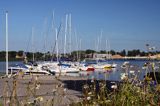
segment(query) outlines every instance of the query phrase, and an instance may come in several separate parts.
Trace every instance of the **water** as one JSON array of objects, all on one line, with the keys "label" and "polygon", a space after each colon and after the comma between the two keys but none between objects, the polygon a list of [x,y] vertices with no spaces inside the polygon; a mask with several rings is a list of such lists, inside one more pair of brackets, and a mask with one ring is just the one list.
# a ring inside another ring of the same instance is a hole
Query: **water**
[{"label": "water", "polygon": [[[6,62],[0,62],[0,73],[5,73],[6,67]],[[23,63],[20,61],[15,61],[17,62],[13,61],[15,62],[9,62],[8,65],[11,66],[13,65]]]},{"label": "water", "polygon": [[[89,76],[88,76],[90,79],[94,77],[94,78],[99,79],[114,80],[119,81],[120,79],[121,73],[123,73],[126,71],[122,69],[121,66],[126,60],[113,60],[111,61],[106,61],[109,63],[115,63],[117,64],[117,68],[112,70],[111,72],[104,71],[100,71],[90,72]],[[132,67],[133,65],[136,75],[138,72],[139,76],[139,80],[140,79],[142,80],[146,72],[146,71],[142,69],[142,67],[146,61],[147,60],[127,60],[131,65]],[[3,62],[0,62],[0,73],[5,73],[5,64],[7,63]],[[17,61],[19,62],[9,62],[9,66],[22,63],[23,62]],[[138,70],[140,70],[139,74],[138,71]],[[128,69],[131,70],[133,69]]]},{"label": "water", "polygon": [[[126,60],[114,60],[110,61],[106,61],[109,63],[116,63],[118,65],[117,68],[116,68],[109,72],[105,71],[100,71],[90,72],[89,77],[88,75],[89,79],[95,78],[96,79],[103,79],[116,81],[120,81],[121,79],[121,73],[125,73],[126,71],[126,70],[121,68],[121,66]],[[130,64],[130,67],[127,72],[128,72],[129,77],[133,76],[132,75],[130,72],[130,71],[135,70],[135,75],[138,75],[138,79],[143,80],[143,79],[147,72],[144,68],[143,70],[142,68],[145,62],[146,64],[147,60],[127,60]],[[153,61],[156,62],[158,61]]]}]

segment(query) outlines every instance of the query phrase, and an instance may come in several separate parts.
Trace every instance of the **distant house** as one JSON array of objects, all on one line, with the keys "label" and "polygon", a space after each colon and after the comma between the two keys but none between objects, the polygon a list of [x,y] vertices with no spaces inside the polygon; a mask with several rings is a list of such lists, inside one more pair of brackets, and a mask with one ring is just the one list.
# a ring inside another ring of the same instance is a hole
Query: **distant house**
[{"label": "distant house", "polygon": [[25,57],[17,55],[16,54],[16,58],[19,59],[23,59]]},{"label": "distant house", "polygon": [[113,59],[120,59],[124,58],[120,55],[116,54],[117,55],[113,55],[112,58]]},{"label": "distant house", "polygon": [[93,58],[93,54],[92,53],[90,54],[85,54],[85,58]]},{"label": "distant house", "polygon": [[160,59],[160,54],[157,54],[156,57],[158,59]]},{"label": "distant house", "polygon": [[93,58],[103,58],[107,59],[108,58],[109,59],[113,56],[110,54],[98,54],[94,53],[93,56]]}]

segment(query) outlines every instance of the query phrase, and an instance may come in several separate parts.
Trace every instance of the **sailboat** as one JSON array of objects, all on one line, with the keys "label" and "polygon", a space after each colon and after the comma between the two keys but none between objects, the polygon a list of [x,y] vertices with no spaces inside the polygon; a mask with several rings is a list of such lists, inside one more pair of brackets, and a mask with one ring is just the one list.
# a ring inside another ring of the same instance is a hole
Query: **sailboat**
[{"label": "sailboat", "polygon": [[[55,72],[57,76],[58,75],[69,75],[73,73],[79,73],[79,69],[78,71],[77,68],[73,67],[72,64],[66,62],[60,61],[59,54],[59,45],[58,38],[59,32],[57,30],[57,28],[55,32],[56,32],[56,40],[55,44],[56,48],[56,54],[57,60],[56,64],[52,65],[49,66],[51,71],[51,72]],[[67,30],[68,24],[68,14],[66,14],[66,18],[65,29],[64,46],[64,57],[66,53],[67,38],[67,34],[68,28]],[[69,22],[70,32],[71,30],[71,22]],[[69,15],[69,21],[71,21],[71,15]],[[60,32],[60,29],[59,30]],[[71,32],[70,33],[71,35]]]}]

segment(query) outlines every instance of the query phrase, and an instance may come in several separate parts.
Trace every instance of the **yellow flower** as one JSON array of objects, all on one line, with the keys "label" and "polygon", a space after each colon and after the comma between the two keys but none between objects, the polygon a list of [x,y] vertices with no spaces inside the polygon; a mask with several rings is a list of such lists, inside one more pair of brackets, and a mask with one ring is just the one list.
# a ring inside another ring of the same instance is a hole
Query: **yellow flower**
[{"label": "yellow flower", "polygon": [[37,97],[36,100],[39,101],[43,101],[43,97],[39,96],[41,97]]},{"label": "yellow flower", "polygon": [[160,92],[160,85],[159,83],[156,87],[156,91],[159,92]]},{"label": "yellow flower", "polygon": [[40,88],[40,84],[36,84],[36,89],[39,89]]}]

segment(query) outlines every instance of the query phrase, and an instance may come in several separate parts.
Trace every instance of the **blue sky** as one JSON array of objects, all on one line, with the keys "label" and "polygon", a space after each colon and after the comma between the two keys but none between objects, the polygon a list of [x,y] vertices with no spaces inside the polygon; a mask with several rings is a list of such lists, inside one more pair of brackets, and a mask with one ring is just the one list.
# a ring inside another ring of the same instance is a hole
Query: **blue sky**
[{"label": "blue sky", "polygon": [[[102,37],[98,49],[104,49],[109,48],[118,51],[120,51],[124,49],[128,50],[137,49],[145,50],[145,44],[148,43],[152,46],[156,46],[158,51],[160,48],[160,1],[158,0],[0,0],[0,50],[5,50],[5,15],[4,11],[7,10],[9,11],[9,50],[25,50],[30,51],[32,47],[31,42],[31,30],[34,26],[34,50],[39,51],[50,51],[55,41],[55,35],[50,31],[51,27],[52,15],[53,9],[55,13],[55,22],[54,26],[57,27],[61,24],[59,23],[62,22],[62,29],[59,40],[59,48],[62,49],[64,35],[65,15],[69,13],[72,15],[72,49],[75,50],[77,45],[74,33],[76,30],[78,41],[79,43],[81,39],[81,49],[95,49],[102,30]],[[109,41],[110,47],[106,46],[106,39]],[[43,34],[48,33],[47,37]]]}]

